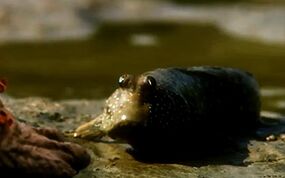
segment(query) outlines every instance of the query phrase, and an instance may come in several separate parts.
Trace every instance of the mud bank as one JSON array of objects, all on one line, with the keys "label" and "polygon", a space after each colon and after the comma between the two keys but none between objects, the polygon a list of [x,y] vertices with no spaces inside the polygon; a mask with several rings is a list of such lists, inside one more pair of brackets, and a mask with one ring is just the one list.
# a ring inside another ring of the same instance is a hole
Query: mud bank
[{"label": "mud bank", "polygon": [[[125,151],[130,146],[123,144],[97,143],[78,139],[72,140],[79,143],[87,148],[92,156],[92,162],[87,169],[83,170],[76,178],[99,177],[158,177],[162,178],[173,177],[226,177],[243,177],[247,178],[254,177],[284,177],[285,173],[285,141],[278,137],[276,140],[268,142],[268,141],[257,140],[253,138],[246,138],[238,142],[234,150],[229,150],[227,154],[196,160],[177,162],[142,162],[135,159]],[[43,98],[33,98],[15,99],[5,96],[1,96],[1,99],[5,104],[16,116],[20,121],[29,123],[36,126],[52,126],[64,131],[72,130],[81,123],[96,117],[101,111],[103,100],[76,100],[54,101]],[[281,125],[270,130],[259,130],[259,135],[262,136],[275,132],[284,133],[285,127]]]}]

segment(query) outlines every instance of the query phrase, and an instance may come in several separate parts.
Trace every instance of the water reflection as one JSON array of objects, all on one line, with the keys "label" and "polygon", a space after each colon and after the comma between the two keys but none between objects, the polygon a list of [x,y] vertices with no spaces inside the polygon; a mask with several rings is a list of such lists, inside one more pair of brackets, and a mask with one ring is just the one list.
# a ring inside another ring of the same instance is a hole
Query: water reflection
[{"label": "water reflection", "polygon": [[265,87],[261,89],[261,95],[264,97],[285,97],[285,88],[277,88],[277,87],[275,88]]},{"label": "water reflection", "polygon": [[134,34],[130,36],[130,43],[135,46],[152,46],[157,45],[158,42],[157,37],[151,34],[146,34],[140,33],[142,34]]},{"label": "water reflection", "polygon": [[261,94],[263,102],[263,108],[267,110],[275,111],[279,113],[285,114],[285,88],[279,87],[265,87],[261,89]]}]

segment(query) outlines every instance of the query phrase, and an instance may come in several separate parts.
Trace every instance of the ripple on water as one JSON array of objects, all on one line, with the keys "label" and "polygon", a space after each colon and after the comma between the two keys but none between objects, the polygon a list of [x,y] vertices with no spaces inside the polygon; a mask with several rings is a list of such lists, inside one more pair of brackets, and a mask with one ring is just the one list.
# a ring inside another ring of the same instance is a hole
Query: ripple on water
[{"label": "ripple on water", "polygon": [[261,93],[263,108],[263,110],[276,111],[280,114],[285,114],[285,88],[279,87],[264,87],[266,88],[261,88]]},{"label": "ripple on water", "polygon": [[285,95],[285,88],[281,87],[263,87],[265,88],[261,88],[261,93],[262,97],[284,97]]}]

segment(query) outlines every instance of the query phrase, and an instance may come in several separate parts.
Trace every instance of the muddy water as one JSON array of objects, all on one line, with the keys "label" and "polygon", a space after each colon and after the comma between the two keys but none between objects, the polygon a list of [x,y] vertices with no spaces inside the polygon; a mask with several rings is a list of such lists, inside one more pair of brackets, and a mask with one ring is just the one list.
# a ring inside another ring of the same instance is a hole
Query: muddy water
[{"label": "muddy water", "polygon": [[55,99],[82,98],[94,99],[105,98],[117,87],[117,77],[124,73],[139,73],[159,67],[187,67],[197,65],[216,65],[242,68],[254,74],[260,83],[262,90],[264,109],[285,113],[285,45],[264,44],[254,41],[232,37],[225,34],[213,26],[204,24],[146,23],[114,23],[110,24],[106,23],[101,26],[91,38],[83,40],[57,42],[8,44],[0,46],[0,75],[9,78],[9,94],[16,97],[43,96]]}]

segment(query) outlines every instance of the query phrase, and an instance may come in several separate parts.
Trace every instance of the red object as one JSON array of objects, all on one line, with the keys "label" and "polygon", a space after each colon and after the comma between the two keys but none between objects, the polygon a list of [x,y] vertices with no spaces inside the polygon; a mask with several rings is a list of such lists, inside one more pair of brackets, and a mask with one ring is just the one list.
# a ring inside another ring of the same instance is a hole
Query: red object
[{"label": "red object", "polygon": [[[46,178],[52,177],[55,178],[70,178],[77,174],[79,170],[85,168],[90,162],[90,156],[84,148],[77,144],[65,141],[63,136],[60,131],[52,128],[35,128],[17,121],[11,112],[7,111],[0,99],[0,171],[0,175],[8,175],[11,177],[20,177],[39,178],[37,177]],[[6,80],[0,78],[0,93],[5,91],[7,86]]]},{"label": "red object", "polygon": [[1,110],[0,108],[0,126],[11,126],[13,122],[13,117],[7,110],[2,108]]}]

